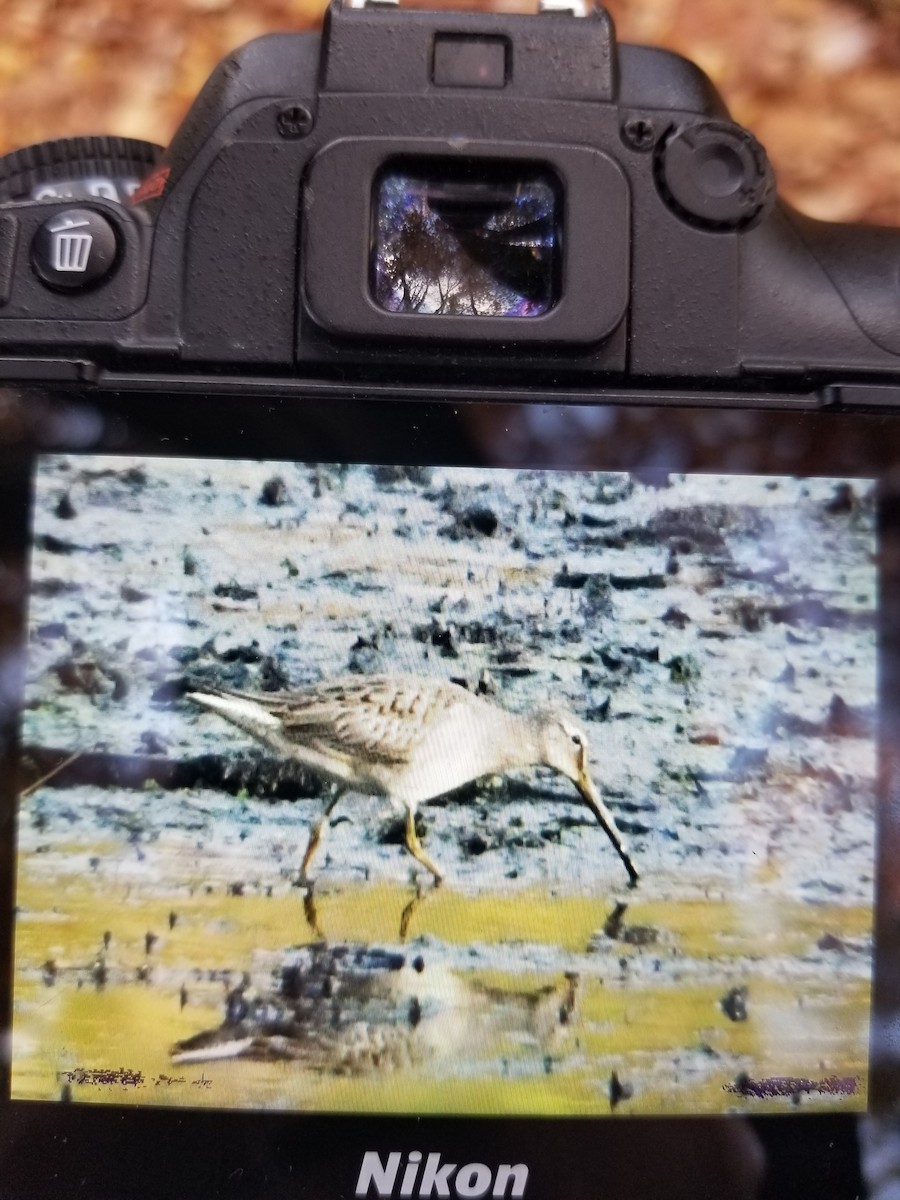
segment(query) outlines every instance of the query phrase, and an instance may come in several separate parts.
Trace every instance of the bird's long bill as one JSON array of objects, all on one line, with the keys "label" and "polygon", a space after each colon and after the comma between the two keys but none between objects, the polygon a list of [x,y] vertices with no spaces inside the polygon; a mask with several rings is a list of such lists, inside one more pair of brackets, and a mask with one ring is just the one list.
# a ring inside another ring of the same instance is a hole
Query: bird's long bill
[{"label": "bird's long bill", "polygon": [[623,863],[629,876],[630,886],[635,887],[640,878],[626,847],[625,843],[612,814],[604,803],[588,774],[583,771],[578,787],[584,799],[593,812],[612,843]]}]

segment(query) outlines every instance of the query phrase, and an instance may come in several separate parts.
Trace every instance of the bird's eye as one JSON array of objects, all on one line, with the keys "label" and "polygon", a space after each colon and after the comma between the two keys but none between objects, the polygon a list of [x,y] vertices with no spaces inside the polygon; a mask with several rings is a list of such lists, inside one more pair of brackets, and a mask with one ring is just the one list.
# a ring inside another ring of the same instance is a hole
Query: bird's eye
[{"label": "bird's eye", "polygon": [[583,741],[581,735],[577,733],[571,735],[572,743],[579,747],[583,745]]}]

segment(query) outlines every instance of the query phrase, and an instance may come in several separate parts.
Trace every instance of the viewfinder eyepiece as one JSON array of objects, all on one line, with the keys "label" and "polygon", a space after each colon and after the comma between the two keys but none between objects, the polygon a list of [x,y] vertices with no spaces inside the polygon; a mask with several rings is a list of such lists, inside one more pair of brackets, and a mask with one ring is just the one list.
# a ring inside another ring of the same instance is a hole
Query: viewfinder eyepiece
[{"label": "viewfinder eyepiece", "polygon": [[376,176],[372,209],[371,284],[374,301],[387,312],[452,316],[535,317],[549,312],[559,295],[563,241],[561,187],[552,174],[532,163],[488,167],[482,159],[475,169],[472,165],[411,162],[391,163]]}]

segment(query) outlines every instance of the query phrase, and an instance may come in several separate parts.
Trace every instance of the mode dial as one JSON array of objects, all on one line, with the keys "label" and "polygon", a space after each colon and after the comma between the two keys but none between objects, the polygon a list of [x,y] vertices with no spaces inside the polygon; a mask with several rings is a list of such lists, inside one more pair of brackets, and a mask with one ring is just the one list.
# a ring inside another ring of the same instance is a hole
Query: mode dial
[{"label": "mode dial", "polygon": [[114,137],[92,137],[80,136],[44,142],[17,150],[0,158],[0,203],[18,200],[85,200],[96,198],[125,203],[162,154],[162,148],[145,141]]}]

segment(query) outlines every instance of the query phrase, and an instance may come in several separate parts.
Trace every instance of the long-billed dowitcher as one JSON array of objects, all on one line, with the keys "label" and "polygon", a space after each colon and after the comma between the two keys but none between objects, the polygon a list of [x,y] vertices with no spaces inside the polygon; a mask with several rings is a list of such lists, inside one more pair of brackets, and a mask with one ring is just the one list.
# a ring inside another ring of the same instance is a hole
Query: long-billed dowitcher
[{"label": "long-billed dowitcher", "polygon": [[589,774],[587,735],[569,714],[548,711],[527,715],[509,711],[453,683],[417,677],[353,677],[288,692],[255,694],[219,689],[187,693],[190,700],[214,711],[284,757],[290,757],[334,785],[311,832],[301,868],[300,884],[308,883],[307,870],[321,842],[328,817],[345,790],[386,796],[405,813],[405,847],[440,883],[444,874],[422,846],[414,826],[417,805],[480,779],[534,766],[547,766],[572,781],[606,833],[626,868],[632,887],[639,877],[611,812],[603,802]]}]

